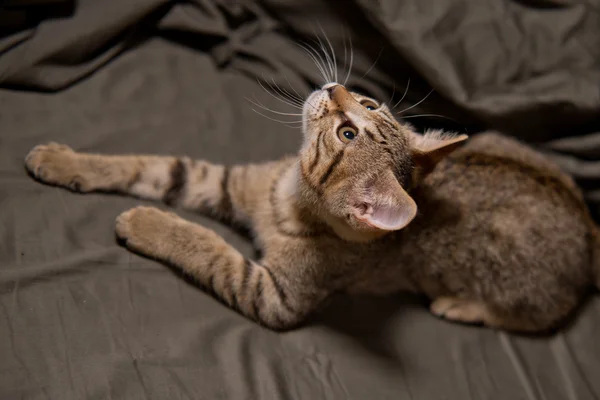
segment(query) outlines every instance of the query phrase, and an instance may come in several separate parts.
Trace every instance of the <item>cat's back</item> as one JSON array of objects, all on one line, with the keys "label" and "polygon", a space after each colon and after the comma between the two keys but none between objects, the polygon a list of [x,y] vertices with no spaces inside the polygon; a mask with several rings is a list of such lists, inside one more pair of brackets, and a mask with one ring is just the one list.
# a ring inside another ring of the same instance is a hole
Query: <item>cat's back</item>
[{"label": "cat's back", "polygon": [[503,164],[507,167],[520,167],[521,172],[525,172],[535,170],[535,176],[543,175],[557,180],[583,203],[583,198],[581,193],[577,186],[570,176],[560,169],[560,167],[542,153],[515,139],[493,132],[489,132],[474,137],[465,144],[464,148],[455,153],[455,158],[459,160],[468,160],[469,156],[474,157],[486,158],[491,165]]},{"label": "cat's back", "polygon": [[478,211],[492,210],[496,207],[500,207],[518,204],[527,208],[541,208],[552,205],[569,208],[573,217],[588,212],[581,192],[570,176],[565,173],[552,161],[539,152],[516,140],[496,133],[485,133],[474,137],[462,148],[456,151],[439,164],[424,182],[423,189],[436,197],[449,198],[469,207],[483,207]]},{"label": "cat's back", "polygon": [[[589,278],[589,237],[591,222],[581,194],[572,180],[553,163],[541,154],[516,141],[497,134],[484,134],[477,136],[438,165],[415,194],[420,216],[405,234],[411,255],[427,268],[423,273],[442,274],[446,285],[459,287],[470,280],[477,292],[492,288],[499,293],[523,290],[522,283],[511,278],[518,274],[531,283],[549,281],[547,287],[551,287],[565,276],[577,286],[584,286]],[[506,277],[506,285],[496,283]]]}]

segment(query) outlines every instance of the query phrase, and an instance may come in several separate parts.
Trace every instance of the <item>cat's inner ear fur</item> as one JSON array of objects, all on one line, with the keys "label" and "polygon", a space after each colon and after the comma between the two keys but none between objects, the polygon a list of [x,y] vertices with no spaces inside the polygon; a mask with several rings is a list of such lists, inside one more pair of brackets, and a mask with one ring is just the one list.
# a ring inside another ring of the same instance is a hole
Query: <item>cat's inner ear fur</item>
[{"label": "cat's inner ear fur", "polygon": [[433,170],[437,164],[445,157],[462,145],[468,138],[466,134],[458,135],[437,130],[433,131],[427,131],[422,135],[412,131],[410,137],[413,159],[417,168],[418,178],[422,178]]},{"label": "cat's inner ear fur", "polygon": [[364,200],[356,210],[355,215],[358,220],[366,223],[369,227],[384,231],[395,231],[403,228],[411,222],[415,216],[417,211],[416,204],[410,195],[404,190],[391,170],[386,170],[371,181],[365,189],[365,195]]}]

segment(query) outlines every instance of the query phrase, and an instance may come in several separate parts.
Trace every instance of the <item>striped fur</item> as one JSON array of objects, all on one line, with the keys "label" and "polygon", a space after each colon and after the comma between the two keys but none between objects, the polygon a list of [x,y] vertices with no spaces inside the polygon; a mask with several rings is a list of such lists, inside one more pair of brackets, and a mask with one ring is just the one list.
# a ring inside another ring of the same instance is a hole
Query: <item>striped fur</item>
[{"label": "striped fur", "polygon": [[[405,290],[423,292],[432,299],[431,312],[447,319],[518,331],[539,331],[554,327],[568,315],[593,283],[597,233],[574,182],[542,156],[519,143],[494,134],[483,135],[458,148],[465,137],[434,133],[419,135],[395,120],[384,104],[370,111],[361,104],[369,98],[348,92],[339,85],[330,85],[309,95],[302,114],[305,121],[304,142],[298,156],[260,164],[227,166],[181,157],[83,154],[55,143],[35,147],[26,157],[26,167],[36,179],[80,192],[111,191],[207,213],[232,224],[250,227],[263,256],[257,261],[246,258],[213,231],[153,207],[136,207],[119,215],[115,231],[129,249],[172,265],[195,279],[200,286],[240,313],[272,329],[288,329],[301,323],[328,298],[338,292],[384,294]],[[385,224],[392,214],[410,224],[404,229]],[[349,126],[357,135],[351,140],[341,134]],[[540,250],[539,241],[544,240],[546,250]]]}]

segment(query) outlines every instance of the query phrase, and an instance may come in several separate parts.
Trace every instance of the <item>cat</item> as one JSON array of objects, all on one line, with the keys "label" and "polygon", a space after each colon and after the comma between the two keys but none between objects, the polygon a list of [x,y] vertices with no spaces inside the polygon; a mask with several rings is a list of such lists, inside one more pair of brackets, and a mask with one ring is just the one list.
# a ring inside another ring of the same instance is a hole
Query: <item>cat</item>
[{"label": "cat", "polygon": [[542,332],[558,328],[591,289],[600,283],[599,241],[596,227],[574,182],[548,159],[518,141],[492,132],[469,137],[437,131],[418,133],[409,125],[396,120],[386,105],[347,89],[341,84],[329,83],[311,93],[303,105],[303,143],[297,156],[260,164],[225,166],[183,157],[85,154],[57,143],[35,146],[25,158],[26,169],[38,180],[80,192],[105,191],[118,192],[210,214],[224,221],[249,228],[263,257],[255,261],[243,256],[214,231],[157,208],[142,206],[125,211],[116,218],[116,234],[128,249],[179,268],[227,305],[274,331],[297,328],[332,295],[337,293],[386,295],[400,291],[423,293],[431,299],[430,312],[447,320],[518,332]]}]

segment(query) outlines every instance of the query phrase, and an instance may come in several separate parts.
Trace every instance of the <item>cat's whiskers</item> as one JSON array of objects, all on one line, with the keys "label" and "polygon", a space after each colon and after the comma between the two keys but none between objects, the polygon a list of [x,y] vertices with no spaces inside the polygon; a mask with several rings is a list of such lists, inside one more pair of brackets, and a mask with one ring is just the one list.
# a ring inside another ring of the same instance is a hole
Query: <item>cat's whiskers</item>
[{"label": "cat's whiskers", "polygon": [[397,114],[401,114],[417,106],[427,99],[433,92],[435,90],[432,88],[428,94],[422,99],[418,102],[411,106],[397,113]]},{"label": "cat's whiskers", "polygon": [[[344,67],[348,66],[347,65],[347,49],[346,42],[345,31],[342,27],[342,42],[344,49]],[[345,85],[345,82],[344,83]]]},{"label": "cat's whiskers", "polygon": [[[348,37],[349,41],[350,57],[350,61],[347,73],[342,86],[346,86],[348,80],[351,74],[352,69],[353,65],[353,51],[352,40],[351,36]],[[345,38],[344,40],[344,49],[345,47]],[[346,58],[344,61],[345,61],[346,64]]]},{"label": "cat's whiskers", "polygon": [[276,84],[273,78],[272,77],[272,82],[270,82],[266,80],[265,81],[269,87],[274,93],[275,94],[281,96],[281,98],[297,106],[297,107],[301,107],[302,106],[302,102],[292,97],[291,97]]},{"label": "cat's whiskers", "polygon": [[[407,84],[405,88],[405,90],[400,100],[396,103],[395,104],[391,109],[393,110],[394,109],[402,102],[406,95],[409,89],[410,83],[410,78],[408,78],[408,80]],[[393,99],[393,96],[392,97]]]},{"label": "cat's whiskers", "polygon": [[[272,78],[273,85],[277,88],[284,98],[295,104],[297,104],[298,108],[303,109],[304,104],[310,105],[313,109],[318,110],[313,104],[308,101],[308,99],[304,100],[302,96],[295,90],[287,78],[286,76],[285,78],[290,85],[290,88],[294,91],[296,95],[293,94],[286,89],[281,87],[275,83],[274,79]],[[270,87],[274,87],[271,84]]]},{"label": "cat's whiskers", "polygon": [[[263,77],[264,80],[271,90],[267,89],[258,78],[257,81],[263,90],[276,99],[292,107],[302,110],[303,104],[299,98],[297,98],[287,91],[278,86],[274,79],[272,79],[272,83]],[[302,119],[297,121],[292,121],[273,118],[261,112],[254,108],[250,108],[256,113],[272,121],[277,122],[292,128],[299,128],[303,123]],[[251,103],[255,106],[272,113],[287,116],[302,116],[302,113],[289,113],[277,111],[269,108],[262,104],[259,100],[255,98],[256,101],[246,98]]]},{"label": "cat's whiskers", "polygon": [[313,43],[318,46],[319,51],[317,52],[320,54],[322,62],[323,62],[324,68],[327,72],[327,81],[330,82],[334,81],[334,73],[331,64],[330,58],[328,53],[324,48],[319,37],[317,35],[318,42],[317,42],[313,40]]},{"label": "cat's whiskers", "polygon": [[[256,106],[273,113],[281,115],[294,116],[301,116],[304,114],[300,113],[288,113],[277,111],[267,107],[264,105],[255,97],[255,99],[253,100],[246,97],[245,99],[250,102]],[[294,122],[296,121],[292,121],[290,122]]]},{"label": "cat's whiskers", "polygon": [[[302,96],[294,87],[291,83],[286,75],[284,75],[284,77],[286,80],[289,86],[294,92],[298,97],[299,99],[304,98],[307,96]],[[309,102],[308,103],[308,99],[307,98],[304,102],[309,105],[315,109],[317,108]]]},{"label": "cat's whiskers", "polygon": [[276,95],[269,90],[263,85],[261,81],[257,79],[258,84],[270,95],[276,99],[292,107],[300,109],[303,108],[299,105],[291,102]]},{"label": "cat's whiskers", "polygon": [[401,118],[404,119],[414,118],[421,117],[437,117],[451,120],[455,122],[459,122],[454,119],[449,117],[437,114],[419,114],[415,115],[411,115],[403,117]]},{"label": "cat's whiskers", "polygon": [[390,104],[391,106],[391,103],[393,100],[395,93],[396,90],[395,83],[393,80],[393,89],[392,94],[387,104]]},{"label": "cat's whiskers", "polygon": [[334,78],[336,83],[338,80],[338,69],[336,57],[335,52],[331,43],[321,25],[319,23],[319,27],[324,37],[329,48],[330,52],[329,52],[321,40],[317,35],[322,50],[326,55],[330,63],[330,68],[332,71],[332,78]]},{"label": "cat's whiskers", "polygon": [[[281,87],[276,83],[273,77],[270,81],[263,76],[262,79],[268,88],[263,84],[260,79],[257,79],[258,84],[271,96],[285,104],[294,108],[301,110],[303,109],[304,103],[316,109],[313,104],[307,101],[304,101],[299,93],[291,84],[286,75],[285,78],[294,93],[292,93],[286,89]],[[302,117],[303,113],[289,113],[275,110],[265,106],[254,95],[254,100],[246,98],[250,103],[259,108],[274,114],[286,116],[297,116]],[[257,110],[258,109],[250,108],[256,113],[272,121],[281,123],[289,127],[296,128],[302,126],[302,119],[298,121],[288,121],[270,117]]]},{"label": "cat's whiskers", "polygon": [[272,118],[264,114],[253,108],[251,108],[254,112],[272,121],[280,123],[291,128],[297,128],[301,126],[302,122],[303,121],[288,121]]},{"label": "cat's whiskers", "polygon": [[374,67],[383,53],[384,48],[383,46],[380,50],[378,55],[375,60],[367,70],[361,77],[361,79],[368,75],[368,74]]},{"label": "cat's whiskers", "polygon": [[297,45],[303,49],[308,55],[317,67],[321,75],[325,82],[329,82],[331,81],[328,76],[322,63],[323,60],[319,53],[311,46],[304,42],[302,44],[298,43]]},{"label": "cat's whiskers", "polygon": [[286,89],[281,87],[275,82],[274,78],[271,78],[273,84],[278,90],[281,94],[291,101],[297,104],[302,106],[304,102],[302,98],[296,96],[291,93]]}]

